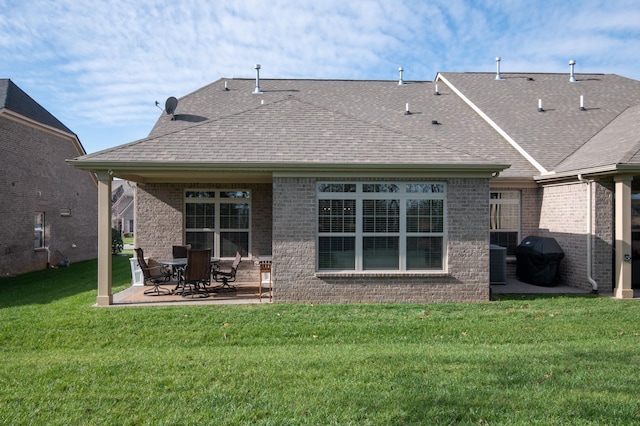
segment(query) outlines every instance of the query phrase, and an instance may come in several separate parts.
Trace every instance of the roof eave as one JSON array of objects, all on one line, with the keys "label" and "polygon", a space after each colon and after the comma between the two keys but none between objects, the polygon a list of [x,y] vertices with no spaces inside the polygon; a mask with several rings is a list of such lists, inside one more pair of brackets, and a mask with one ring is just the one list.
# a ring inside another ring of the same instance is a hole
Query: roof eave
[{"label": "roof eave", "polygon": [[174,177],[183,179],[190,176],[194,178],[212,178],[219,174],[228,177],[234,174],[245,176],[314,176],[333,175],[374,174],[378,173],[391,174],[427,174],[432,176],[463,177],[492,177],[510,166],[506,164],[398,164],[376,163],[325,163],[265,162],[231,162],[217,163],[141,162],[119,161],[94,161],[73,159],[66,162],[76,168],[96,173],[107,172],[112,176],[135,181],[156,181],[161,179],[167,181]]},{"label": "roof eave", "polygon": [[640,164],[613,164],[611,165],[607,165],[562,172],[555,172],[543,175],[534,176],[534,180],[539,183],[558,181],[574,178],[591,177],[599,177],[608,175],[625,174],[636,174],[640,173]]}]

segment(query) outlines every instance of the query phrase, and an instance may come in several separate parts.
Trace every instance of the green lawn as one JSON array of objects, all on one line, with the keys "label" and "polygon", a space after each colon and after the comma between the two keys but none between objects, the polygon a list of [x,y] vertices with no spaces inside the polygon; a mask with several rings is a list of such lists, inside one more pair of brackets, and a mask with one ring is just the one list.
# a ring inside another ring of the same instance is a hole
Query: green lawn
[{"label": "green lawn", "polygon": [[[437,425],[464,424],[615,425],[640,423],[640,303],[594,296],[566,297],[504,297],[498,301],[477,304],[299,305],[195,306],[95,308],[95,260],[0,280],[0,425]],[[114,286],[123,289],[130,281],[128,257],[114,256]]]}]

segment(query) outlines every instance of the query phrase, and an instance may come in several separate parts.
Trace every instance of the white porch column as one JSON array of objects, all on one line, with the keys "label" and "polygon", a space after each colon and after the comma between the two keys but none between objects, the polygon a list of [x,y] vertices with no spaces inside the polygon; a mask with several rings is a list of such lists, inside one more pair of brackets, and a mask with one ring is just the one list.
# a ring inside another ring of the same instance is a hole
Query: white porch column
[{"label": "white porch column", "polygon": [[112,290],[112,265],[111,242],[111,192],[112,176],[107,172],[97,172],[98,184],[98,293],[96,302],[98,306],[106,306],[111,305],[113,301]]},{"label": "white porch column", "polygon": [[632,268],[631,257],[632,253],[631,238],[631,184],[633,177],[628,175],[615,176],[615,247],[616,251],[615,260],[615,297],[623,299],[626,298],[633,298],[632,281]]}]

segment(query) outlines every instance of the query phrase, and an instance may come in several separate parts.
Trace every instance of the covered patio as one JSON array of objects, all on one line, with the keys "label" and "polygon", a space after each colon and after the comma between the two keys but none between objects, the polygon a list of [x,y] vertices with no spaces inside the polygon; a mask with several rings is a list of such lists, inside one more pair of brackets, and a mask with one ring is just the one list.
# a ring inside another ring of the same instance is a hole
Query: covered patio
[{"label": "covered patio", "polygon": [[[159,296],[144,295],[144,290],[148,288],[144,286],[132,286],[113,295],[112,307],[159,306],[202,305],[239,305],[271,303],[269,289],[264,287],[260,295],[260,283],[237,283],[237,292],[212,293],[210,298],[189,298],[174,294]],[[514,278],[508,278],[505,284],[491,285],[492,294],[526,295],[539,294],[546,295],[591,294],[591,291],[565,285],[541,286],[526,283]],[[613,293],[599,294],[605,297],[614,297]],[[169,288],[176,283],[171,282],[164,287]]]},{"label": "covered patio", "polygon": [[[124,290],[113,295],[113,303],[110,305],[115,307],[138,306],[164,306],[187,305],[219,305],[252,304],[271,303],[271,299],[269,289],[263,287],[261,294],[260,289],[260,283],[236,283],[237,291],[229,292],[211,292],[209,297],[203,298],[182,297],[180,294],[152,295],[144,294],[144,291],[148,289],[148,286],[131,286]],[[162,287],[169,289],[175,286],[175,282],[170,282]]]}]

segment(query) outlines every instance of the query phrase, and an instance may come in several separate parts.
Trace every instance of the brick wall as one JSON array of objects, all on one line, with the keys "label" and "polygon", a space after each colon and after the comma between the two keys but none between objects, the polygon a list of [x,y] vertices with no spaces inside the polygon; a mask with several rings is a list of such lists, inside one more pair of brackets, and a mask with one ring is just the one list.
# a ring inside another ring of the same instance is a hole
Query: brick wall
[{"label": "brick wall", "polygon": [[[581,182],[562,185],[547,186],[542,189],[540,223],[539,235],[552,237],[556,239],[565,253],[565,257],[560,264],[561,283],[590,291],[592,287],[587,278],[587,185]],[[593,276],[598,283],[601,292],[611,291],[612,277],[612,265],[611,261],[613,230],[613,199],[612,184],[609,180],[592,185],[592,199],[595,203],[595,208],[592,201],[592,224]]]},{"label": "brick wall", "polygon": [[600,292],[612,292],[614,276],[613,263],[614,225],[614,184],[612,178],[607,178],[596,182],[592,185],[594,193],[591,198],[595,201],[593,217],[593,229],[592,248],[593,252],[592,271],[593,277],[597,283]]},{"label": "brick wall", "polygon": [[489,233],[487,225],[489,210],[489,190],[488,179],[450,179],[447,183],[447,257],[449,274],[393,274],[389,273],[341,275],[315,272],[316,180],[311,178],[274,178],[273,187],[274,212],[273,239],[273,256],[274,301],[279,302],[414,302],[483,301],[489,300]]},{"label": "brick wall", "polygon": [[521,240],[528,236],[534,236],[538,235],[538,232],[540,220],[541,198],[542,190],[537,187],[533,188],[525,188],[519,189],[521,193]]},{"label": "brick wall", "polygon": [[[0,116],[0,156],[4,165],[0,168],[0,255],[0,275],[17,274],[47,268],[47,250],[34,250],[34,212],[45,212],[45,243],[50,249],[50,262],[56,266],[63,257],[75,262],[97,257],[97,187],[90,174],[67,165],[64,160],[80,156],[69,138]],[[60,213],[62,209],[69,209],[72,215],[63,217]]]}]

